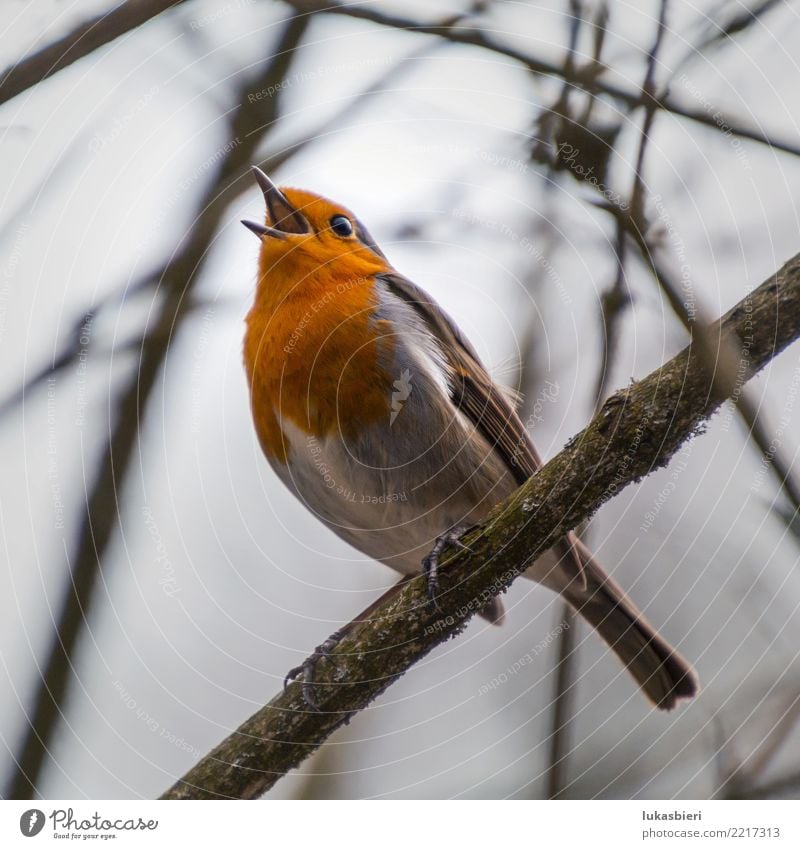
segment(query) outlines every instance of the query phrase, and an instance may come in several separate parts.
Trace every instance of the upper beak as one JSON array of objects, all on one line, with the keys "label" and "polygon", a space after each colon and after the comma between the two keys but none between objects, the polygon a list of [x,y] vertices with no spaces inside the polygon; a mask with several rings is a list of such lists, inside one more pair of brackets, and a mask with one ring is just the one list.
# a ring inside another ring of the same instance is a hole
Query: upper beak
[{"label": "upper beak", "polygon": [[277,238],[284,238],[286,234],[305,234],[311,232],[311,228],[305,216],[291,204],[285,196],[272,182],[263,171],[254,165],[252,169],[255,178],[262,190],[271,222],[271,226],[267,226],[250,221],[241,222],[260,238],[268,235]]}]

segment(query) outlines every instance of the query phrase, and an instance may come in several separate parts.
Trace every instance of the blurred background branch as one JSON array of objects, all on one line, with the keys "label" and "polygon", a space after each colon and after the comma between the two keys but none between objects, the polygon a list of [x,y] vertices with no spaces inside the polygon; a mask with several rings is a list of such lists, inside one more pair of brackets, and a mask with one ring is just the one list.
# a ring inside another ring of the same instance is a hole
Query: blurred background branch
[{"label": "blurred background branch", "polygon": [[[626,106],[635,108],[644,104],[643,95],[604,79],[591,68],[585,77],[583,67],[571,68],[551,62],[501,42],[487,33],[478,23],[472,25],[459,21],[457,26],[450,23],[428,23],[382,12],[373,5],[361,4],[342,4],[312,0],[288,0],[289,4],[299,12],[342,15],[369,21],[383,26],[418,34],[435,35],[452,43],[476,47],[496,53],[521,63],[533,74],[561,78],[577,88],[612,97]],[[666,96],[655,100],[655,108],[720,131],[724,128],[739,137],[765,144],[771,148],[795,155],[800,155],[800,145],[747,124],[716,109],[692,109]]]},{"label": "blurred background branch", "polygon": [[249,93],[279,83],[286,76],[306,29],[307,20],[301,17],[289,21],[277,45],[254,76],[241,83],[233,101],[239,104],[230,117],[229,138],[238,141],[222,159],[198,207],[189,236],[164,266],[143,283],[159,290],[161,307],[142,339],[137,367],[128,384],[120,389],[115,424],[103,453],[103,462],[86,500],[86,510],[72,562],[71,581],[56,620],[51,644],[29,720],[30,726],[17,760],[17,768],[6,793],[6,798],[24,799],[33,798],[68,686],[74,673],[72,658],[80,632],[91,612],[100,569],[119,519],[119,495],[139,439],[139,429],[166,355],[191,302],[191,290],[199,276],[226,210],[243,188],[242,181],[256,157],[257,148],[270,131],[278,115],[279,97],[272,98],[264,105],[247,97]]},{"label": "blurred background branch", "polygon": [[[685,612],[676,629],[715,672],[723,664],[703,653],[729,632],[716,607],[723,588],[774,644],[781,621],[763,615],[776,598],[790,598],[797,557],[800,490],[793,474],[792,368],[742,391],[753,372],[742,351],[706,334],[706,319],[741,297],[743,287],[796,247],[796,215],[775,196],[796,197],[797,141],[791,72],[781,70],[783,34],[795,24],[787,3],[717,4],[701,16],[682,2],[652,3],[635,14],[613,3],[566,0],[559,11],[481,2],[402,7],[382,2],[340,4],[315,0],[240,0],[221,6],[194,0],[126,0],[83,20],[33,21],[27,50],[6,48],[0,82],[9,151],[22,151],[6,173],[34,175],[5,196],[3,242],[10,252],[0,283],[0,337],[11,349],[46,338],[50,350],[26,358],[20,382],[4,386],[0,411],[6,434],[22,422],[25,479],[49,480],[34,462],[36,420],[50,420],[53,385],[85,380],[86,371],[108,365],[109,381],[92,384],[98,426],[86,444],[96,454],[64,481],[70,534],[53,551],[68,562],[63,599],[53,605],[17,596],[18,576],[30,571],[53,532],[28,496],[30,539],[22,533],[21,490],[12,474],[0,521],[10,522],[7,670],[27,638],[37,675],[31,692],[21,672],[7,672],[26,730],[2,734],[13,759],[5,794],[25,799],[40,794],[48,775],[63,797],[73,795],[59,750],[80,711],[68,697],[96,698],[78,659],[82,635],[93,642],[103,617],[118,615],[107,578],[122,572],[126,489],[158,452],[144,431],[155,419],[170,352],[198,339],[192,319],[211,311],[218,297],[202,289],[234,261],[234,250],[221,247],[249,185],[248,165],[289,169],[297,184],[352,193],[394,238],[391,249],[441,300],[456,292],[447,309],[457,312],[480,290],[494,299],[476,310],[472,337],[489,329],[487,314],[508,308],[528,417],[552,452],[631,374],[646,374],[689,336],[743,423],[737,482],[702,481],[723,434],[685,472],[711,511],[726,489],[741,492],[743,518],[765,515],[746,553],[718,554],[726,568],[717,576],[706,539],[726,540],[732,527],[718,527],[692,541],[691,557],[678,553],[680,576],[656,617]],[[243,618],[252,598],[270,627],[239,630],[213,677],[233,702],[222,717],[197,719],[193,687],[167,693],[163,681],[148,689],[148,703],[161,724],[174,697],[191,737],[214,739],[251,705],[236,703],[251,681],[262,704],[260,674],[278,675],[286,656],[337,619],[329,598],[313,604],[317,553],[270,554],[289,508],[240,524],[249,498],[268,510],[275,490],[232,476],[235,511],[216,511],[236,564],[270,561],[265,586],[236,574],[242,592],[222,605],[215,587],[211,612],[180,608],[192,625]],[[590,773],[580,759],[602,757],[585,718],[618,714],[595,702],[589,652],[576,628],[559,630],[560,657],[542,656],[557,681],[485,698],[499,697],[494,716],[530,729],[525,796],[623,792]],[[797,710],[790,682],[777,705],[740,691],[725,701],[723,682],[711,680],[702,698],[720,700],[707,710],[732,729],[718,775],[719,795],[785,794],[798,778],[780,756],[796,742]],[[114,141],[115,174],[157,175],[164,245],[135,256],[137,272],[100,272],[106,289],[87,297],[70,272],[74,257],[125,254],[143,230],[126,215],[137,199],[128,187],[109,216],[102,183],[83,206],[72,194]],[[299,794],[346,794],[360,771],[343,746],[327,748],[321,776],[309,775]],[[686,490],[663,516],[649,581],[664,575],[693,493]],[[130,83],[140,93],[155,89],[183,123],[173,137],[157,111],[124,100]],[[179,528],[176,561],[188,565],[208,543],[200,522]],[[209,361],[199,380],[184,362],[177,383],[200,382],[218,396],[230,385]],[[46,274],[51,238],[70,222],[87,222]],[[766,223],[749,233],[719,216],[722,209],[762,212]],[[84,115],[78,134],[50,121],[62,100]],[[648,523],[622,516],[615,537],[642,544]],[[150,796],[169,773],[165,755],[135,787]],[[568,388],[543,422],[541,394],[557,377]],[[641,774],[618,767],[643,793],[661,772],[650,762]],[[219,122],[225,153],[189,122]],[[198,157],[191,192],[177,188],[180,165]],[[530,646],[537,617],[529,609],[515,633]],[[291,555],[291,594],[271,584]],[[270,531],[257,557],[243,553],[265,523]],[[773,475],[775,491],[752,500],[763,470]],[[690,592],[708,571],[707,611]],[[301,635],[291,636],[285,615],[296,599]],[[379,722],[371,710],[360,722],[375,722],[374,739],[391,748]],[[85,745],[102,778],[108,773],[94,741]],[[745,604],[752,585],[769,592],[752,611]],[[120,334],[104,340],[84,331],[93,322]],[[227,681],[250,646],[258,660]],[[487,348],[506,353],[506,338],[487,333]],[[645,730],[624,720],[619,744]],[[702,287],[682,277],[690,255]],[[316,538],[317,531],[299,524],[293,541]],[[496,651],[525,652],[507,635]],[[429,700],[446,703],[449,693],[430,685]],[[186,444],[187,420],[171,420]],[[116,633],[111,648],[138,640]],[[169,50],[149,51],[166,32]],[[96,109],[107,100],[118,124]],[[736,715],[754,713],[758,731]],[[513,294],[502,286],[512,266]],[[788,660],[774,683],[793,673]],[[153,614],[155,642],[164,620]],[[119,220],[110,241],[103,225]],[[407,757],[400,742],[391,763]],[[468,261],[453,250],[468,245]],[[214,335],[236,337],[238,327]]]},{"label": "blurred background branch", "polygon": [[76,27],[63,37],[37,50],[33,53],[9,66],[0,75],[0,104],[4,103],[113,41],[132,32],[168,10],[183,4],[187,0],[126,0],[117,6],[88,20]]}]

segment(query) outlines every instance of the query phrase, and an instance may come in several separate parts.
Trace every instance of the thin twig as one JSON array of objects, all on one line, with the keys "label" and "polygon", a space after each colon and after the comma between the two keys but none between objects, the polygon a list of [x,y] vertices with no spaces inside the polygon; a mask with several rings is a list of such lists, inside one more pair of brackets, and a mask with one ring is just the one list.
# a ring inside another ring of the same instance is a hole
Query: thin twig
[{"label": "thin twig", "polygon": [[[0,77],[0,105],[150,19],[185,0],[129,0],[107,13],[85,22],[67,35],[24,60],[6,68]],[[298,12],[310,14],[323,13],[344,15],[370,21],[380,25],[417,33],[435,35],[456,43],[480,47],[519,62],[534,74],[562,78],[591,94],[599,91],[631,107],[641,106],[640,94],[601,78],[594,69],[577,69],[573,77],[564,77],[564,67],[497,41],[478,29],[454,26],[449,23],[424,24],[411,19],[389,14],[364,5],[343,5],[315,0],[286,0]],[[716,130],[767,145],[772,149],[800,156],[800,147],[794,142],[774,136],[714,109],[691,108],[667,96],[658,101],[657,108]]]},{"label": "thin twig", "polygon": [[656,70],[658,55],[666,29],[666,18],[668,6],[667,0],[661,0],[659,16],[654,42],[648,55],[647,68],[642,87],[642,94],[641,99],[644,106],[644,117],[633,178],[630,207],[633,219],[640,219],[644,214],[644,180],[643,175],[646,152],[651,135],[653,122],[657,111]]},{"label": "thin twig", "polygon": [[[504,44],[477,27],[456,26],[422,22],[378,10],[374,5],[333,3],[322,0],[286,0],[291,6],[301,12],[342,15],[372,22],[379,25],[414,33],[438,36],[454,43],[478,47],[506,57],[520,63],[533,74],[565,79],[564,66],[532,55],[509,44]],[[800,147],[797,143],[765,133],[761,128],[749,126],[741,121],[714,108],[694,108],[681,104],[668,95],[657,100],[657,108],[715,130],[767,145],[771,148],[800,156]],[[642,106],[641,93],[616,84],[593,74],[588,82],[584,77],[585,71],[579,68],[568,82],[585,91],[592,89],[609,96],[630,107]]]},{"label": "thin twig", "polygon": [[771,446],[771,439],[759,415],[758,409],[750,399],[744,385],[749,369],[748,357],[749,343],[747,337],[741,340],[741,347],[737,350],[730,340],[716,340],[709,336],[707,318],[699,304],[694,304],[694,314],[690,314],[681,294],[681,287],[667,268],[658,258],[659,249],[649,236],[650,225],[646,217],[635,218],[630,207],[623,209],[617,204],[605,202],[596,205],[617,216],[638,248],[642,259],[676,315],[697,345],[698,352],[715,371],[715,387],[718,392],[734,401],[737,412],[747,426],[750,435],[762,458],[766,459],[776,481],[788,498],[795,514],[800,512],[800,487],[795,480],[791,469]]},{"label": "thin twig", "polygon": [[[558,639],[555,665],[556,673],[555,688],[551,709],[552,721],[550,730],[546,786],[548,799],[557,799],[566,786],[570,745],[570,726],[576,692],[574,666],[577,661],[577,618],[569,604],[563,601],[559,606],[560,622],[566,622],[569,627],[560,629]],[[564,117],[568,115],[569,97],[573,87],[567,81],[574,76],[576,64],[575,57],[581,26],[583,22],[582,7],[578,0],[570,0],[571,20],[569,45],[565,60],[564,82],[558,102],[550,114]],[[595,62],[600,60],[597,54]]]},{"label": "thin twig", "polygon": [[[562,795],[566,787],[567,767],[570,743],[569,733],[576,690],[574,665],[577,659],[577,634],[574,626],[560,631],[558,646],[556,688],[553,703],[553,725],[551,729],[548,775],[548,798],[555,799]],[[616,247],[617,268],[614,283],[601,297],[603,350],[599,365],[594,394],[594,414],[597,415],[604,402],[617,345],[617,331],[619,323],[630,300],[625,289],[625,228],[618,220]],[[643,182],[642,175],[646,150],[654,117],[656,113],[655,82],[657,60],[666,27],[667,0],[662,0],[655,39],[648,54],[645,74],[642,86],[642,100],[645,112],[629,205],[633,209],[641,209],[643,204]],[[569,605],[563,602],[561,616],[575,624],[575,617]]]},{"label": "thin twig", "polygon": [[[717,7],[704,16],[709,25],[707,29],[708,34],[687,49],[685,56],[676,63],[673,76],[680,70],[703,55],[710,48],[729,42],[734,36],[738,36],[747,31],[764,16],[775,8],[786,8],[786,0],[762,0],[750,8],[737,5],[730,4],[728,0],[723,0]],[[736,13],[727,23],[722,24],[718,22],[723,12],[733,7]]]},{"label": "thin twig", "polygon": [[0,75],[0,104],[6,102],[114,40],[136,29],[169,9],[182,5],[186,0],[128,0],[82,23],[58,40],[6,68]]},{"label": "thin twig", "polygon": [[752,756],[748,759],[746,775],[746,783],[753,787],[761,776],[765,773],[789,736],[800,722],[800,694],[797,694],[785,710],[781,718],[775,725],[770,733]]},{"label": "thin twig", "polygon": [[576,677],[574,671],[574,666],[577,660],[577,630],[578,618],[568,603],[564,602],[560,604],[559,621],[567,623],[568,627],[562,628],[559,634],[556,668],[555,694],[552,703],[552,722],[549,741],[547,780],[547,796],[550,800],[560,798],[567,785],[567,776],[568,758],[571,742],[570,727],[574,711],[573,707],[576,693]]},{"label": "thin twig", "polygon": [[773,474],[789,499],[796,512],[800,510],[800,488],[794,479],[791,470],[771,447],[771,438],[766,431],[757,409],[742,386],[741,373],[747,370],[747,339],[743,340],[743,347],[737,352],[729,342],[723,341],[721,350],[706,336],[707,321],[700,306],[695,304],[693,316],[684,302],[679,286],[665,266],[658,259],[658,246],[650,240],[651,225],[645,209],[645,186],[643,176],[644,159],[656,110],[653,104],[660,100],[655,84],[655,55],[660,45],[665,25],[666,3],[662,1],[658,30],[652,51],[642,98],[645,105],[645,113],[631,195],[631,202],[626,209],[610,201],[599,205],[616,214],[618,227],[623,227],[637,246],[646,265],[674,312],[692,338],[698,337],[700,351],[709,364],[713,363],[716,370],[715,381],[719,391],[735,400],[737,412],[747,426],[754,443],[763,457],[769,458],[769,464]]},{"label": "thin twig", "polygon": [[[795,695],[768,733],[748,756],[735,758],[729,754],[722,765],[720,785],[715,795],[719,797],[732,799],[761,797],[772,782],[768,783],[760,783],[763,776],[800,722],[800,695]],[[723,747],[726,751],[732,746],[731,740]]]}]

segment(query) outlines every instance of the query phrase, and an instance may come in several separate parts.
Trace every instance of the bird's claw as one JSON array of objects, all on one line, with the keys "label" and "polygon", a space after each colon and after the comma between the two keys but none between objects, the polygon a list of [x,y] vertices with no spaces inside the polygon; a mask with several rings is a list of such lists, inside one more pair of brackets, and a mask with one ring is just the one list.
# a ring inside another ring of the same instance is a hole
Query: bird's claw
[{"label": "bird's claw", "polygon": [[289,670],[284,679],[284,690],[293,682],[298,681],[301,685],[301,691],[304,701],[309,708],[316,712],[322,712],[314,694],[314,689],[317,685],[314,679],[314,674],[317,664],[324,659],[329,659],[332,652],[344,636],[343,632],[337,631],[320,644],[303,663]]},{"label": "bird's claw", "polygon": [[427,581],[427,596],[437,610],[441,611],[437,598],[439,586],[438,572],[440,555],[445,548],[450,545],[469,552],[473,551],[460,539],[474,526],[470,525],[457,525],[437,538],[431,551],[423,560],[423,574]]},{"label": "bird's claw", "polygon": [[423,559],[423,571],[426,581],[427,595],[430,602],[434,605],[437,610],[441,610],[437,599],[439,586],[438,573],[438,556],[432,552]]}]

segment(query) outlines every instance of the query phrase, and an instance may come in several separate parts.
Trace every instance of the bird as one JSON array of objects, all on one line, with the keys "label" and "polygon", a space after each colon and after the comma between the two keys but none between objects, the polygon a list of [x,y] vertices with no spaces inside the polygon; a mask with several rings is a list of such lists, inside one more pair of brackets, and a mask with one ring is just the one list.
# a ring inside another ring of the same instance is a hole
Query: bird
[{"label": "bird", "polygon": [[[266,205],[264,222],[241,221],[260,241],[255,297],[246,318],[243,356],[256,435],[268,463],[291,492],[326,526],[361,552],[401,573],[401,582],[424,574],[431,603],[437,599],[439,557],[447,545],[463,545],[460,538],[539,469],[543,463],[518,413],[512,393],[495,383],[467,336],[427,292],[396,270],[364,225],[347,207],[304,189],[276,186],[260,168],[252,169]],[[620,659],[651,704],[666,711],[697,694],[698,680],[690,664],[658,633],[575,533],[571,532],[527,567],[524,575],[559,594],[594,629]],[[287,676],[286,685],[298,679],[307,705],[318,710],[313,671],[347,632],[340,628]],[[502,600],[495,597],[480,614],[497,625],[504,619]]]}]

